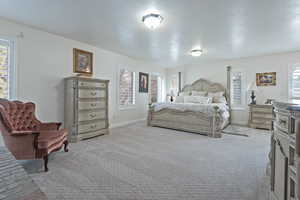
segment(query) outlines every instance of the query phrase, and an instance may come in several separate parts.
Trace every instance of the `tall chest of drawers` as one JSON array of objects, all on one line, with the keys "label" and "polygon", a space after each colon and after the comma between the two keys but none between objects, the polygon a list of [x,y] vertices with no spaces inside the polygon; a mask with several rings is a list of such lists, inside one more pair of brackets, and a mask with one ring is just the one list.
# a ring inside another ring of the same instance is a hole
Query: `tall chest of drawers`
[{"label": "tall chest of drawers", "polygon": [[271,185],[270,200],[299,200],[300,194],[299,186],[300,180],[300,170],[299,166],[300,158],[300,112],[300,108],[294,104],[282,102],[274,102],[274,114],[273,127],[271,139],[271,151],[270,155],[271,161]]},{"label": "tall chest of drawers", "polygon": [[109,80],[104,80],[79,77],[69,77],[65,79],[65,120],[64,118],[65,128],[70,129],[69,140],[72,142],[76,142],[80,140],[89,138],[109,133],[108,108],[108,88]]}]

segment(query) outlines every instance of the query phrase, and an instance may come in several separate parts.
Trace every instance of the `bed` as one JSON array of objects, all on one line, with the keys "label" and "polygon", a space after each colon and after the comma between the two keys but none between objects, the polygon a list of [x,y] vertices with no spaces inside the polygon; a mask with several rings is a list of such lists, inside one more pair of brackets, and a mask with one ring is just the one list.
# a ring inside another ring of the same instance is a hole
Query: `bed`
[{"label": "bed", "polygon": [[203,79],[199,79],[192,84],[188,85],[183,88],[182,92],[187,94],[193,91],[212,93],[218,93],[222,92],[225,99],[226,97],[226,102],[218,103],[196,104],[197,103],[159,103],[149,104],[148,119],[148,125],[151,126],[160,127],[184,131],[202,134],[212,137],[218,138],[222,137],[222,131],[230,122],[231,117],[230,110],[230,95],[228,91],[230,91],[229,87],[226,89],[222,84],[216,83]]}]

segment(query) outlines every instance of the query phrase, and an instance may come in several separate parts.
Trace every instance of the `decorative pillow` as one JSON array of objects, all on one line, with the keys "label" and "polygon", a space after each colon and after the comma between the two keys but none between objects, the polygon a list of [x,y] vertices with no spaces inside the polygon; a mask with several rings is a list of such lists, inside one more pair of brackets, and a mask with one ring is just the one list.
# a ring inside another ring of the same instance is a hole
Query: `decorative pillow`
[{"label": "decorative pillow", "polygon": [[210,97],[196,96],[185,96],[184,99],[184,103],[194,103],[205,104],[209,104],[211,100],[211,98]]},{"label": "decorative pillow", "polygon": [[226,99],[223,95],[222,97],[215,97],[214,99],[214,103],[225,103],[226,105],[227,101]]},{"label": "decorative pillow", "polygon": [[175,103],[184,103],[184,96],[176,96],[175,101]]},{"label": "decorative pillow", "polygon": [[181,92],[180,91],[179,96],[190,96],[190,92]]},{"label": "decorative pillow", "polygon": [[192,91],[192,96],[206,96],[207,94],[207,92],[205,91]]},{"label": "decorative pillow", "polygon": [[218,103],[218,102],[221,97],[225,97],[223,96],[224,94],[224,92],[217,92],[213,93],[208,93],[208,97],[211,97],[212,98],[212,102],[214,103]]}]

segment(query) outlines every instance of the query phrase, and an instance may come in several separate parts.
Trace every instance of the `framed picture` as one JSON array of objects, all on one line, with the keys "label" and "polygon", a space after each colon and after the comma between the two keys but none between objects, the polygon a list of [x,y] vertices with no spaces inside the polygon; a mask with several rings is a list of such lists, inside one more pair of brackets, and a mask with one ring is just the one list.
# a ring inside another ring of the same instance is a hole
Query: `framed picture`
[{"label": "framed picture", "polygon": [[256,85],[259,86],[275,86],[276,84],[276,72],[267,72],[265,73],[256,73]]},{"label": "framed picture", "polygon": [[93,74],[93,53],[89,52],[74,48],[73,51],[73,72],[76,73],[91,75]]},{"label": "framed picture", "polygon": [[139,92],[142,93],[148,93],[149,81],[149,75],[145,73],[140,72],[139,75]]}]

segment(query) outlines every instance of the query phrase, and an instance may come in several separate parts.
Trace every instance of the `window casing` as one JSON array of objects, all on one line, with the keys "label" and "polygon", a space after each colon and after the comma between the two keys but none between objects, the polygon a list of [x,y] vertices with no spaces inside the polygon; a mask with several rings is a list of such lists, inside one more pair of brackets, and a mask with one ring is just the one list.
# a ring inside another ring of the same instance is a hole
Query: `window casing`
[{"label": "window casing", "polygon": [[294,65],[290,67],[289,68],[288,78],[289,92],[289,99],[300,99],[300,64],[296,64],[298,65]]},{"label": "window casing", "polygon": [[126,107],[135,105],[135,72],[125,69],[120,69],[119,76],[119,92],[118,99],[120,108],[121,107]]},{"label": "window casing", "polygon": [[13,40],[9,40],[3,39],[0,38],[0,98],[10,99],[14,99],[16,95],[15,94],[15,57],[15,43]]},{"label": "window casing", "polygon": [[231,105],[233,109],[240,109],[244,107],[245,103],[245,96],[244,81],[244,77],[242,72],[240,71],[233,71],[231,75]]}]

